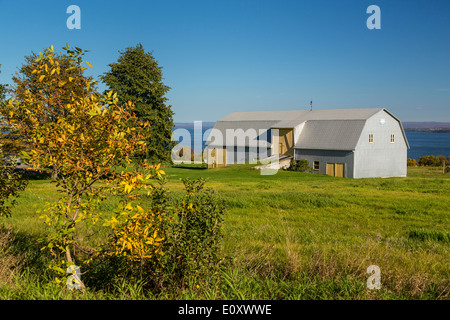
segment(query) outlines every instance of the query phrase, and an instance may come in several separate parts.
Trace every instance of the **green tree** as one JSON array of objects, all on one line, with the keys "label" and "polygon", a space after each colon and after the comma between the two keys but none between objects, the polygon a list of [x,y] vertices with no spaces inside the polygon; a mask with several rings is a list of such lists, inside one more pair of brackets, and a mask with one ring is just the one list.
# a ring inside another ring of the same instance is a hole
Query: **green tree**
[{"label": "green tree", "polygon": [[171,89],[163,83],[162,69],[151,53],[145,52],[142,45],[139,44],[135,47],[128,47],[125,51],[121,51],[117,62],[109,64],[110,70],[106,72],[100,77],[105,84],[112,90],[118,94],[119,103],[122,104],[132,100],[135,106],[134,112],[139,119],[144,122],[149,121],[151,128],[151,132],[146,141],[148,147],[146,154],[141,154],[137,156],[146,158],[153,162],[171,161],[171,151],[175,144],[171,139],[174,126],[173,119],[173,112],[170,105],[166,105],[167,98],[164,96]]},{"label": "green tree", "polygon": [[[2,140],[1,142],[3,142],[1,146],[0,147],[0,151],[1,153],[4,149],[4,145],[3,147],[4,141],[4,133],[8,131],[7,123],[6,122],[4,118],[0,116],[0,132]],[[0,83],[0,108],[5,105],[6,102],[5,99],[7,91],[7,85],[4,85]],[[0,74],[1,72],[1,64],[0,66]]]},{"label": "green tree", "polygon": [[[6,85],[4,85],[0,84],[0,103],[2,103],[4,101],[7,89]],[[1,64],[0,66],[0,74],[1,72]]]},{"label": "green tree", "polygon": [[[11,126],[6,119],[5,115],[0,111],[0,129],[1,137],[0,146],[3,156],[15,156],[19,155],[20,151],[26,149],[23,141],[17,133]],[[0,110],[5,110],[6,102],[6,94],[10,91],[7,85],[0,84]]]},{"label": "green tree", "polygon": [[[8,130],[7,123],[3,118],[0,118],[0,216],[9,216],[11,213],[11,206],[15,203],[15,199],[18,195],[20,191],[24,190],[28,182],[26,179],[22,179],[21,175],[15,170],[14,163],[6,163],[4,160],[4,154],[3,152],[5,143],[4,132]],[[7,86],[0,84],[0,104],[5,105],[5,98],[7,91]]]}]

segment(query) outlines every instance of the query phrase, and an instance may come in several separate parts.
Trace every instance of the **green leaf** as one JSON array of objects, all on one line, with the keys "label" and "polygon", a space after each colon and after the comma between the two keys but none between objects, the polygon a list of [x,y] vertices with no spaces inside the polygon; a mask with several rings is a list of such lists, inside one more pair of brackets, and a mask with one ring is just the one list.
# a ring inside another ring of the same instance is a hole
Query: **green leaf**
[{"label": "green leaf", "polygon": [[30,159],[31,156],[26,152],[25,151],[21,151],[22,157],[23,158],[26,160],[26,159]]}]

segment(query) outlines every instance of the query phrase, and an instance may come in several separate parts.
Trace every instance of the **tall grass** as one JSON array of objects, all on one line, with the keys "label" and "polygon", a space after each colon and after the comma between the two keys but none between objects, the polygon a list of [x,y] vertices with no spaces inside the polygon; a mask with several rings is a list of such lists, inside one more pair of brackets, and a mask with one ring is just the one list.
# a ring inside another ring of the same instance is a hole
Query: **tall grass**
[{"label": "tall grass", "polygon": [[[117,280],[105,286],[88,286],[86,293],[72,292],[55,284],[46,271],[47,258],[41,251],[37,239],[47,231],[35,212],[44,201],[58,197],[55,187],[49,180],[32,181],[17,203],[11,219],[0,218],[4,226],[0,235],[0,298],[15,299],[275,299],[450,299],[450,244],[449,240],[450,212],[450,174],[445,175],[431,168],[408,168],[408,178],[368,179],[346,179],[281,170],[275,176],[263,176],[245,164],[215,169],[165,168],[168,180],[166,187],[171,191],[174,200],[183,196],[183,185],[180,179],[206,177],[207,183],[225,200],[227,207],[224,226],[225,239],[222,251],[225,261],[221,266],[219,277],[197,279],[183,288],[166,288],[155,294],[146,290],[146,284],[139,279],[129,282]],[[381,290],[370,290],[366,288],[367,268],[371,265],[379,265],[381,272]],[[106,215],[114,209],[117,199],[111,199],[112,203],[103,203],[101,209]],[[92,234],[92,238],[105,236],[100,231]]]}]

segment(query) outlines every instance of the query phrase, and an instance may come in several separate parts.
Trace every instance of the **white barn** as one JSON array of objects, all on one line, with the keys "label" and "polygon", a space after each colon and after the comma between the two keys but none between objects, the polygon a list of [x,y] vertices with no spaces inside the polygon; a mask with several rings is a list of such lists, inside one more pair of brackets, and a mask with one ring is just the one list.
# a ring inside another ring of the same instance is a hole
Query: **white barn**
[{"label": "white barn", "polygon": [[239,163],[255,163],[259,160],[276,155],[282,158],[306,159],[313,170],[321,174],[350,178],[407,176],[407,151],[409,147],[401,121],[384,108],[365,108],[363,109],[343,109],[276,111],[235,112],[217,121],[206,142],[208,168]]}]

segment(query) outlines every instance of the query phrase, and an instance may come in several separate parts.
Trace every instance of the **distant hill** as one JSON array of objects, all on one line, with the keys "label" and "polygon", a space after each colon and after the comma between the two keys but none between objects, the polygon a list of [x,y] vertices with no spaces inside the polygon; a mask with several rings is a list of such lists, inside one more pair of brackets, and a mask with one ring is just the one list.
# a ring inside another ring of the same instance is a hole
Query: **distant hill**
[{"label": "distant hill", "polygon": [[405,131],[413,131],[432,132],[439,132],[450,133],[450,122],[402,122]]},{"label": "distant hill", "polygon": [[[193,129],[194,127],[194,122],[175,122],[175,127],[178,128]],[[215,124],[215,122],[202,122],[202,128],[204,129],[213,128]]]}]

